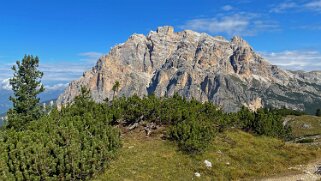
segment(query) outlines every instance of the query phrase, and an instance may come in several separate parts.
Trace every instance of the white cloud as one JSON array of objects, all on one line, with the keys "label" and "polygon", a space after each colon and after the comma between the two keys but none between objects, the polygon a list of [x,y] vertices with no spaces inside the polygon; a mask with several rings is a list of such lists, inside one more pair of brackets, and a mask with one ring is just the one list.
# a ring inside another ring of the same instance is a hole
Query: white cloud
[{"label": "white cloud", "polygon": [[92,63],[85,61],[78,61],[77,63],[71,62],[58,62],[54,64],[53,63],[49,63],[41,64],[39,68],[40,70],[44,72],[43,82],[44,81],[59,81],[68,82],[72,80],[77,79],[87,70],[94,66],[94,63]]},{"label": "white cloud", "polygon": [[[65,89],[68,85],[68,83],[62,84],[64,83],[57,83],[59,84],[49,85],[45,85],[46,90],[61,90]],[[10,84],[9,78],[5,79],[0,82],[0,89],[8,90],[12,90],[12,86]]]},{"label": "white cloud", "polygon": [[12,88],[10,84],[9,78],[2,80],[1,83],[1,89],[7,90],[11,90]]},{"label": "white cloud", "polygon": [[313,11],[317,11],[321,12],[321,0],[316,0],[309,2],[304,5],[304,7]]},{"label": "white cloud", "polygon": [[[95,64],[98,58],[101,54],[96,53],[92,52],[86,52],[88,53],[83,53],[82,56],[86,58],[76,61],[57,61],[53,63],[44,61],[40,62],[40,64],[39,69],[44,72],[44,75],[42,79],[42,82],[47,85],[52,85],[58,83],[66,83],[79,78],[86,71],[91,69]],[[2,86],[2,82],[9,78],[13,76],[13,72],[11,68],[14,63],[9,63],[11,64],[0,64],[0,83]]]},{"label": "white cloud", "polygon": [[67,83],[64,84],[60,83],[58,84],[56,84],[51,86],[49,85],[45,86],[45,89],[48,90],[62,90],[66,88],[69,84]]},{"label": "white cloud", "polygon": [[279,4],[271,9],[270,12],[276,13],[280,13],[290,9],[296,8],[298,6],[295,2],[287,1],[288,2],[284,2],[280,4]]},{"label": "white cloud", "polygon": [[308,71],[317,70],[321,70],[321,53],[317,51],[303,51],[295,50],[293,51],[272,52],[261,52],[261,55],[274,65],[277,65],[286,69],[291,70],[303,70]]},{"label": "white cloud", "polygon": [[233,6],[229,5],[226,5],[222,7],[222,10],[226,11],[230,11],[234,9]]},{"label": "white cloud", "polygon": [[270,11],[270,12],[275,13],[281,13],[289,11],[289,10],[294,11],[300,12],[303,11],[310,11],[321,12],[321,0],[310,0],[300,1],[288,0],[274,6]]},{"label": "white cloud", "polygon": [[266,20],[261,19],[260,15],[251,13],[240,13],[227,16],[222,16],[210,18],[194,19],[188,21],[180,27],[184,29],[189,29],[197,31],[212,33],[214,34],[219,33],[225,33],[229,35],[234,35],[251,36],[255,35],[259,32],[266,31],[273,31],[278,29],[278,25],[274,22],[264,21]]},{"label": "white cloud", "polygon": [[82,57],[84,58],[81,60],[92,61],[97,61],[103,54],[104,53],[96,52],[85,52],[77,54]]},{"label": "white cloud", "polygon": [[305,30],[311,30],[316,31],[321,30],[321,24],[313,24],[311,25],[307,25],[301,26],[298,28]]}]

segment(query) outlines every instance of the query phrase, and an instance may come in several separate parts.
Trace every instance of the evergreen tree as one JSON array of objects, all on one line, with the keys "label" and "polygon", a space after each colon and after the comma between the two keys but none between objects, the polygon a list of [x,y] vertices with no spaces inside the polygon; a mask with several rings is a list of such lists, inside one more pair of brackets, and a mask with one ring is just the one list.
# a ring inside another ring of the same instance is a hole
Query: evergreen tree
[{"label": "evergreen tree", "polygon": [[84,115],[92,107],[94,103],[91,97],[90,90],[88,89],[84,86],[81,87],[80,95],[77,96],[74,101],[74,106],[72,106],[76,109],[74,110],[77,115]]},{"label": "evergreen tree", "polygon": [[113,92],[113,101],[114,99],[115,93],[118,92],[120,85],[119,81],[116,81],[113,86],[112,88]]},{"label": "evergreen tree", "polygon": [[24,127],[25,124],[31,121],[38,119],[42,115],[42,110],[39,104],[40,99],[36,96],[45,90],[40,80],[44,74],[38,70],[39,64],[39,57],[34,57],[30,55],[25,55],[21,62],[17,60],[16,64],[11,68],[14,72],[14,76],[10,80],[10,85],[12,86],[13,94],[9,99],[13,102],[13,108],[9,110],[8,114],[8,126],[20,130]]},{"label": "evergreen tree", "polygon": [[321,117],[321,109],[317,109],[316,112],[316,116]]}]

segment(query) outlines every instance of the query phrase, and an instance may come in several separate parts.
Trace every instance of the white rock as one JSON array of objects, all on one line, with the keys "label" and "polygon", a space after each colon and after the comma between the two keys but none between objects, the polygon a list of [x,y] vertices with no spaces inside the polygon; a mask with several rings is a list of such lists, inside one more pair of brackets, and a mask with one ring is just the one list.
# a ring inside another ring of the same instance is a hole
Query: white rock
[{"label": "white rock", "polygon": [[195,176],[198,177],[202,176],[201,175],[199,172],[195,172]]},{"label": "white rock", "polygon": [[206,167],[211,168],[212,167],[212,163],[210,161],[206,160],[204,162],[206,166]]}]

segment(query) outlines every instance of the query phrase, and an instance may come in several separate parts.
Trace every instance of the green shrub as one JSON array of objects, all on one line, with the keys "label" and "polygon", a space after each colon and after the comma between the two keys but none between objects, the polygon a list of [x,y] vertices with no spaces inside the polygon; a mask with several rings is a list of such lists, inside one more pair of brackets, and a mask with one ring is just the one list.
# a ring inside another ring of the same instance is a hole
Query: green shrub
[{"label": "green shrub", "polygon": [[191,154],[203,152],[208,146],[213,137],[215,132],[213,127],[209,122],[200,120],[196,120],[192,118],[181,122],[175,125],[174,125],[170,128],[169,135],[171,139],[177,141],[178,143],[179,148],[184,151]]},{"label": "green shrub", "polygon": [[318,117],[321,117],[321,109],[317,109],[316,112],[316,114],[314,114]]},{"label": "green shrub", "polygon": [[262,109],[260,109],[256,112],[252,112],[246,108],[244,107],[237,113],[239,120],[239,124],[238,122],[239,127],[245,131],[251,132],[259,135],[263,135],[267,136],[280,138],[283,139],[287,139],[291,138],[291,128],[283,125],[282,120],[282,116],[274,112],[269,111]]},{"label": "green shrub", "polygon": [[60,111],[54,110],[49,115],[44,117],[39,120],[31,122],[24,131],[17,131],[9,128],[1,133],[0,174],[0,180],[86,180],[99,171],[105,168],[113,157],[116,151],[120,146],[120,135],[119,131],[111,126],[108,119],[112,116],[106,106],[100,104],[96,104],[86,97],[78,97],[73,105],[66,108]]}]

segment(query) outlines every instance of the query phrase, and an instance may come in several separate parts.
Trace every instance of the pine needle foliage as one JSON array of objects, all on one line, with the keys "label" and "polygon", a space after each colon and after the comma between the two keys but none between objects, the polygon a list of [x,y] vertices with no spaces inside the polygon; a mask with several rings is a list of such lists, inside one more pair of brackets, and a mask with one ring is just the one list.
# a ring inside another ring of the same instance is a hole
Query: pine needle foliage
[{"label": "pine needle foliage", "polygon": [[14,76],[10,80],[10,85],[12,86],[13,94],[9,99],[13,102],[13,108],[9,110],[8,115],[7,113],[8,119],[8,126],[18,130],[21,130],[28,122],[39,119],[42,114],[42,110],[39,104],[40,99],[38,97],[39,94],[44,91],[44,87],[41,83],[41,79],[44,73],[38,70],[39,64],[39,58],[31,55],[25,55],[22,61],[17,61],[16,64],[11,68],[14,72]]}]

